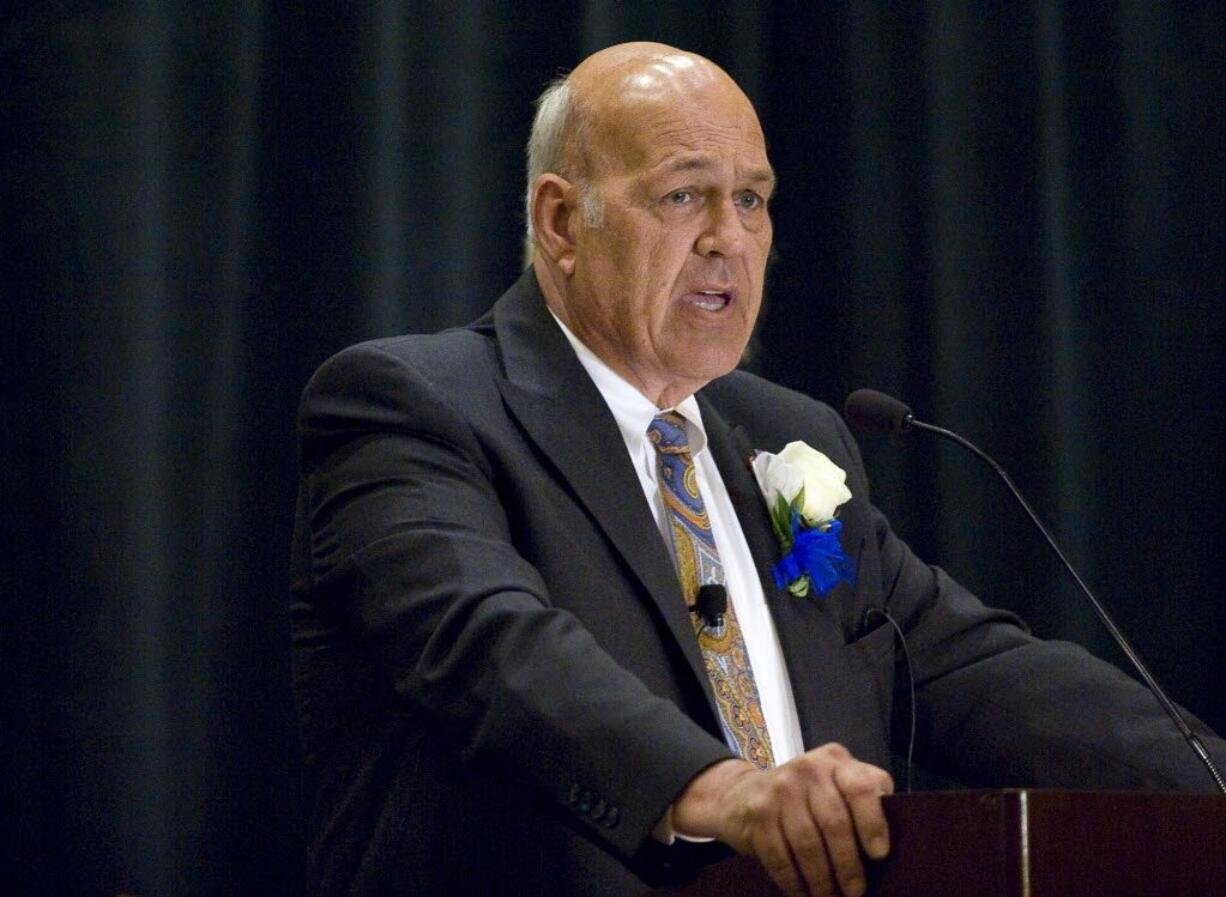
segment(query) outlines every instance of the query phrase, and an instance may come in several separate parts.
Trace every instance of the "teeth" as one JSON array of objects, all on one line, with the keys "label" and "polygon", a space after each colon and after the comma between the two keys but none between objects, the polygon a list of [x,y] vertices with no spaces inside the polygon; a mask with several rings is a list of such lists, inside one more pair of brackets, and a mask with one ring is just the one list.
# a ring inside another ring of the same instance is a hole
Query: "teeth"
[{"label": "teeth", "polygon": [[705,310],[718,311],[726,307],[730,301],[729,295],[723,291],[711,289],[695,290],[691,295],[698,298],[692,300],[695,307]]}]

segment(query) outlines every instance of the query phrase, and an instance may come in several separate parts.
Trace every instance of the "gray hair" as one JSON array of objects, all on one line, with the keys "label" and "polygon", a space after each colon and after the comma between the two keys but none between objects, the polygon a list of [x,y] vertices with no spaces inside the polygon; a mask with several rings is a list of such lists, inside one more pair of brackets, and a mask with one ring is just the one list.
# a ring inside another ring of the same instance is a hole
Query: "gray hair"
[{"label": "gray hair", "polygon": [[526,241],[529,251],[533,243],[532,202],[533,186],[538,177],[546,173],[555,173],[575,183],[579,190],[584,223],[589,227],[599,227],[603,218],[603,208],[600,198],[586,182],[584,175],[586,139],[590,124],[589,117],[576,107],[569,81],[565,78],[559,78],[548,85],[537,100],[537,108],[527,146],[527,180],[525,197]]}]

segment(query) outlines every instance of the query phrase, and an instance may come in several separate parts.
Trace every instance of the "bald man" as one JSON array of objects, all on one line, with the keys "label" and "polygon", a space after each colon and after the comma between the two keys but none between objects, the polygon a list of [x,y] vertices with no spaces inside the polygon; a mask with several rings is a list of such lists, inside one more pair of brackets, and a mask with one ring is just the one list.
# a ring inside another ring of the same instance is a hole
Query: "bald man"
[{"label": "bald man", "polygon": [[[769,204],[776,183],[754,108],[730,77],[709,60],[662,45],[634,43],[597,52],[542,96],[529,147],[528,221],[533,264],[486,316],[466,329],[366,343],[330,359],[309,383],[300,411],[301,483],[294,553],[295,682],[309,773],[316,797],[308,875],[312,894],[633,895],[732,850],[755,855],[788,894],[863,894],[866,864],[890,851],[880,797],[891,790],[896,644],[886,613],[906,632],[917,690],[920,756],[971,784],[1208,789],[1212,785],[1150,698],[1127,678],[1073,646],[1042,642],[913,556],[871,505],[858,451],[838,416],[825,406],[736,370],[757,318],[772,235]],[[841,543],[858,573],[823,596],[797,597],[776,586],[768,571],[780,558],[765,505],[746,463],[755,450],[777,451],[792,440],[807,441],[845,471],[852,498],[840,509]],[[729,599],[730,650],[714,659],[687,603],[690,570],[671,518],[662,426],[667,425]],[[725,662],[743,692],[729,704]]]}]

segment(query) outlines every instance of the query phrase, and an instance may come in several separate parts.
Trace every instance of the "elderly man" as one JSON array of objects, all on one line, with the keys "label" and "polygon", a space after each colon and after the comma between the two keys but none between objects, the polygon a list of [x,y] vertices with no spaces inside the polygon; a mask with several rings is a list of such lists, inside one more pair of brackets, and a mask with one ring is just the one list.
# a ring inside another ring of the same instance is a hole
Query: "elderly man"
[{"label": "elderly man", "polygon": [[[735,370],[758,315],[772,230],[768,208],[775,182],[754,108],[728,75],[706,59],[657,44],[627,44],[596,53],[542,97],[530,144],[528,209],[533,265],[487,315],[466,329],[366,343],[329,360],[307,386],[300,415],[302,478],[294,553],[295,683],[315,804],[308,874],[314,894],[631,895],[730,848],[755,855],[789,894],[863,893],[865,862],[890,850],[880,797],[891,790],[896,638],[886,615],[905,631],[914,675],[920,756],[969,783],[1208,789],[1211,783],[1150,697],[1121,674],[1070,645],[1040,642],[909,553],[872,506],[855,444],[830,408]],[[854,574],[798,597],[770,577],[781,550],[747,459],[795,440],[807,441],[846,473],[851,496],[838,512],[840,551]],[[728,607],[693,610],[711,585],[724,586]]]}]

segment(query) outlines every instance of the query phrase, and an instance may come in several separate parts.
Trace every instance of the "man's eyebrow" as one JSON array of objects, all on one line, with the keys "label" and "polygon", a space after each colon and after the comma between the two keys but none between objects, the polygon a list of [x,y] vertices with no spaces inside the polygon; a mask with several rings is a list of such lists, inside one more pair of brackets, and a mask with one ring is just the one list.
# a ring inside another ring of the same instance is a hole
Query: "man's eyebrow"
[{"label": "man's eyebrow", "polygon": [[768,168],[757,169],[753,171],[748,175],[748,179],[752,182],[763,182],[768,183],[774,187],[777,183],[777,177],[772,168]]}]

